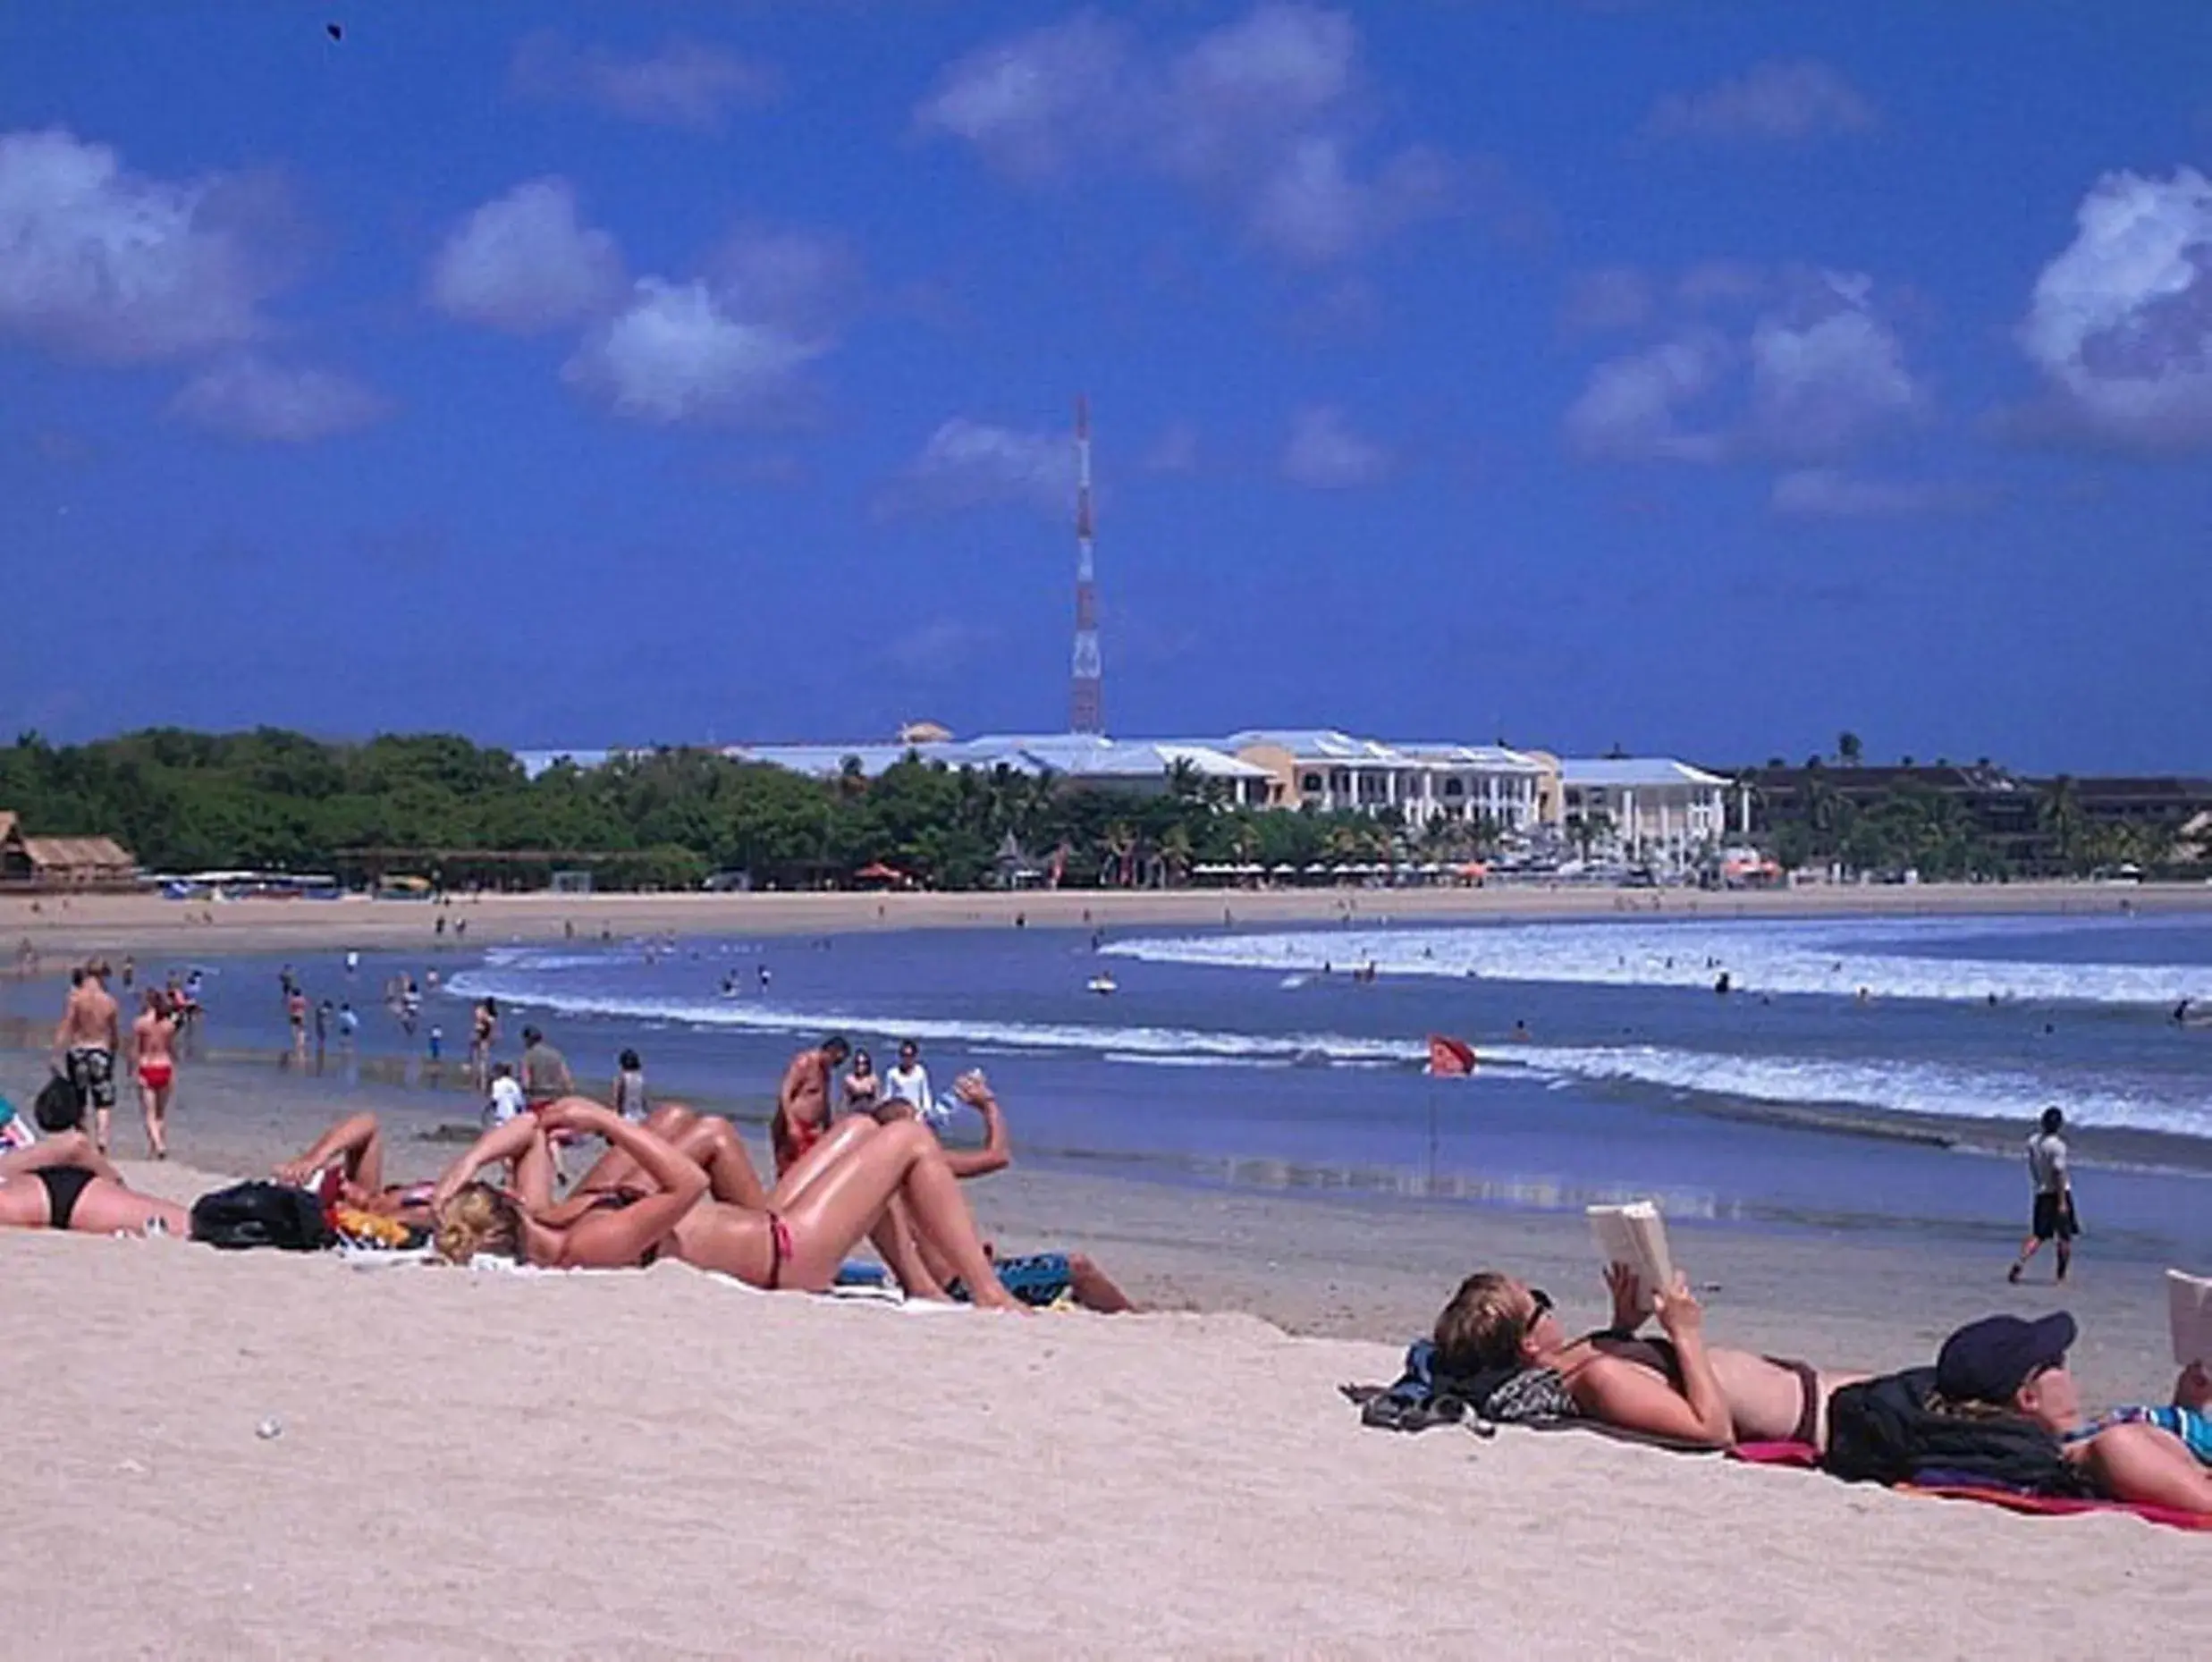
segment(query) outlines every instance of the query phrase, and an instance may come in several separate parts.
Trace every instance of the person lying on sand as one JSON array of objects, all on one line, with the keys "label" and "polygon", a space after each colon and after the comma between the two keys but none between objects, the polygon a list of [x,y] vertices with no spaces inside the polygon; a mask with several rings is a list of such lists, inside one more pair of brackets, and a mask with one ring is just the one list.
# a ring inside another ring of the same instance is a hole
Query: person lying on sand
[{"label": "person lying on sand", "polygon": [[[786,1172],[759,1208],[713,1197],[708,1173],[693,1157],[659,1134],[585,1099],[571,1097],[486,1133],[440,1178],[434,1198],[436,1249],[450,1261],[466,1263],[479,1251],[504,1254],[530,1264],[573,1268],[643,1267],[663,1253],[766,1289],[827,1290],[850,1249],[882,1218],[894,1194],[904,1199],[918,1228],[990,1308],[1022,1309],[994,1278],[967,1210],[933,1137],[917,1125],[880,1127],[865,1118],[852,1118],[822,1138]],[[555,1202],[549,1137],[564,1134],[601,1137],[636,1164],[636,1179],[626,1186],[592,1188]],[[516,1187],[506,1191],[476,1180],[484,1167],[514,1160]]]},{"label": "person lying on sand", "polygon": [[385,1185],[383,1177],[384,1144],[377,1116],[366,1110],[340,1120],[298,1158],[274,1167],[273,1174],[279,1182],[318,1191],[327,1203],[333,1202],[408,1224],[427,1227],[433,1222],[430,1202],[434,1184]]},{"label": "person lying on sand", "polygon": [[91,1234],[144,1233],[153,1225],[180,1238],[190,1233],[186,1209],[132,1190],[82,1129],[68,1128],[32,1146],[0,1156],[0,1227],[70,1230]]},{"label": "person lying on sand", "polygon": [[[1615,1315],[1611,1327],[1572,1340],[1566,1336],[1548,1295],[1501,1272],[1485,1271],[1468,1277],[1439,1315],[1433,1333],[1437,1371],[1459,1378],[1521,1373],[1557,1380],[1562,1408],[1616,1429],[1710,1447],[1727,1447],[1740,1442],[1791,1440],[1825,1447],[1828,1402],[1836,1389],[1866,1375],[1821,1372],[1809,1364],[1705,1344],[1701,1307],[1678,1274],[1674,1287],[1648,1299],[1632,1270],[1617,1262],[1605,1271]],[[1638,1336],[1648,1312],[1655,1313],[1664,1337]]]},{"label": "person lying on sand", "polygon": [[2032,1321],[2011,1315],[1992,1315],[1949,1335],[1939,1354],[1931,1407],[1968,1419],[1993,1413],[2026,1420],[2056,1438],[2064,1458],[2100,1497],[2212,1515],[2212,1475],[2180,1430],[2162,1422],[2170,1413],[2180,1428],[2212,1404],[2212,1380],[2195,1364],[2182,1371],[2170,1410],[2124,1409],[2101,1420],[2087,1420],[2065,1360],[2078,1332],[2073,1317],[2062,1310]]}]

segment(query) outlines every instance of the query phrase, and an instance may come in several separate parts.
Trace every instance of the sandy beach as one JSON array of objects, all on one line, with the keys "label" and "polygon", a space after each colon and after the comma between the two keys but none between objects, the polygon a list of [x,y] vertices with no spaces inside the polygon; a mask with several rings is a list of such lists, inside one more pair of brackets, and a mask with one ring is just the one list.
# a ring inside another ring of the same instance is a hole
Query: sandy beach
[{"label": "sandy beach", "polygon": [[[1335,1387],[1395,1372],[1395,1346],[1290,1336],[1249,1314],[992,1318],[752,1294],[672,1264],[645,1272],[528,1277],[211,1252],[188,1244],[35,1235],[10,1239],[0,1340],[25,1368],[13,1435],[17,1540],[95,1541],[109,1574],[27,1577],[11,1593],[7,1655],[578,1657],[589,1655],[1380,1656],[1469,1643],[1518,1656],[1975,1656],[2059,1646],[2114,1657],[2180,1654],[2212,1616],[2201,1539],[2117,1517],[2041,1521],[1558,1433],[1392,1435],[1362,1429]],[[1777,1337],[1816,1356],[1918,1339],[1944,1319],[1944,1292],[1884,1317],[1881,1274],[1806,1251],[1772,1270],[1807,1305],[1861,1281],[1848,1314],[1766,1317],[1717,1294],[1712,1325],[1729,1338]],[[198,1186],[190,1172],[132,1170],[172,1194]],[[2102,1347],[2084,1353],[2085,1379],[2117,1379]],[[2128,1327],[2100,1304],[2091,1336]]]},{"label": "sandy beach", "polygon": [[1355,918],[1365,924],[1647,917],[1912,916],[2022,914],[2080,915],[2212,910],[2212,885],[2048,883],[1811,886],[1774,891],[1646,890],[1527,885],[1458,889],[1298,889],[976,893],[531,894],[457,897],[451,905],[352,898],[333,901],[256,899],[218,903],[177,902],[146,894],[0,897],[0,942],[54,951],[214,953],[397,946],[435,941],[437,918],[468,924],[464,944],[652,934],[802,934],[932,928],[1204,926],[1231,922],[1240,929]]},{"label": "sandy beach", "polygon": [[[1552,1290],[1574,1324],[1599,1325],[1603,1295],[1583,1219],[1571,1214],[1133,1181],[1022,1167],[968,1186],[979,1221],[1004,1251],[1088,1251],[1155,1314],[1009,1319],[754,1294],[671,1263],[646,1272],[521,1276],[211,1252],[188,1244],[15,1234],[0,1293],[0,1342],[18,1362],[18,1531],[96,1540],[112,1575],[33,1577],[13,1597],[1,1655],[1381,1656],[1473,1642],[1508,1655],[1951,1657],[2068,1645],[2116,1657],[2184,1652],[2212,1617],[2203,1539],[2115,1516],[2039,1520],[1558,1433],[1391,1435],[1361,1428],[1337,1386],[1388,1379],[1461,1275],[1502,1266]],[[1870,1231],[1684,1226],[1676,1234],[1717,1342],[1870,1370],[1924,1363],[1952,1326],[1993,1310],[2073,1309],[2084,1329],[2073,1365],[2092,1404],[2160,1399],[2172,1382],[2157,1270],[2086,1249],[2069,1288],[2004,1287],[2002,1258]],[[11,917],[52,951],[315,950],[427,935],[431,908],[385,903],[216,906],[215,924],[184,924],[174,904],[131,898]],[[475,943],[597,932],[873,929],[874,897],[541,898],[456,904]],[[174,1130],[186,1164],[125,1166],[135,1182],[181,1199],[267,1164],[322,1093],[272,1067],[195,1068]],[[980,898],[887,897],[882,926],[1047,924],[1204,923],[1189,896]],[[1311,918],[1352,898],[1364,917],[1527,915],[1616,899],[1613,893],[1230,896],[1239,923]],[[2196,906],[2199,892],[2056,888],[1836,891],[1916,909]],[[452,1150],[409,1133],[391,1152],[394,1177],[430,1176]],[[1786,896],[1664,897],[1667,907],[1828,902],[1820,890]],[[26,1101],[40,1062],[0,1055],[0,1087]],[[465,1119],[467,1102],[413,1110]]]}]

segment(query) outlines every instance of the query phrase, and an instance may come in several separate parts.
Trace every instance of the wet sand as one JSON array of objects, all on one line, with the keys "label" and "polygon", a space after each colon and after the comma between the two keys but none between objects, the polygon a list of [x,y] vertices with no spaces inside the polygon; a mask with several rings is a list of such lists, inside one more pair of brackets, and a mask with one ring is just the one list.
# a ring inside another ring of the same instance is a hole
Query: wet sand
[{"label": "wet sand", "polygon": [[1036,927],[1274,926],[1354,917],[1364,923],[1523,921],[1572,918],[2111,914],[2125,907],[2146,912],[2212,911],[2212,885],[2061,883],[1811,886],[1789,890],[1713,892],[1515,885],[1466,889],[1305,889],[1108,892],[502,895],[455,898],[451,905],[363,898],[177,902],[147,895],[0,896],[0,948],[30,941],[43,953],[72,956],[91,951],[176,955],[369,949],[435,941],[437,921],[468,925],[457,946],[646,934],[798,934],[934,928]]}]

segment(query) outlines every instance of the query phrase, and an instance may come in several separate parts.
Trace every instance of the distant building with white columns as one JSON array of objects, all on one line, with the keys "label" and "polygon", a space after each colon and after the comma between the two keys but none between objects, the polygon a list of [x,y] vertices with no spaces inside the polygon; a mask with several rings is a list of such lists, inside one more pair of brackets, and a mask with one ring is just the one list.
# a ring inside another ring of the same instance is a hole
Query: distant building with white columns
[{"label": "distant building with white columns", "polygon": [[1601,823],[1605,832],[1591,842],[1632,860],[1678,868],[1718,848],[1728,833],[1727,780],[1672,758],[1566,758],[1560,763],[1563,814],[1567,828]]}]

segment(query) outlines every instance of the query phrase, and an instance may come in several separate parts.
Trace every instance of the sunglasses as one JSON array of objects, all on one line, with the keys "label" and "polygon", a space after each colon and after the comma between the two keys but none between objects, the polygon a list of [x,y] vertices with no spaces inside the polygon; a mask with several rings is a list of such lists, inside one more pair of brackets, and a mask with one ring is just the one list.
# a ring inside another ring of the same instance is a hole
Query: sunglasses
[{"label": "sunglasses", "polygon": [[1543,1318],[1556,1308],[1555,1303],[1549,1294],[1541,1289],[1530,1288],[1532,1308],[1524,1322],[1524,1332],[1532,1331]]}]

